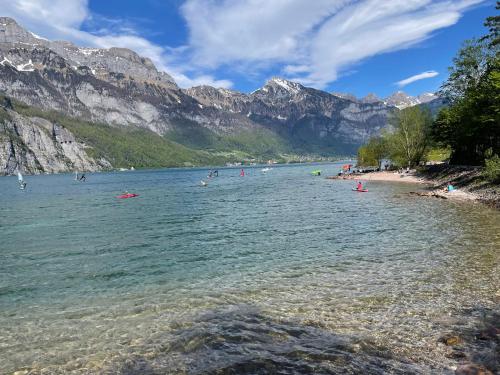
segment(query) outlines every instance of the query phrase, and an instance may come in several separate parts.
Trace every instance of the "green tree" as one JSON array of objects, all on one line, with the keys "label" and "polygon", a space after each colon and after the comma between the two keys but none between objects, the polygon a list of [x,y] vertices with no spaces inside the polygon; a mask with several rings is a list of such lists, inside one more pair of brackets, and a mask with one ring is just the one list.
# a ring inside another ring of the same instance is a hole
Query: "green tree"
[{"label": "green tree", "polygon": [[387,144],[385,138],[381,137],[375,137],[370,139],[366,145],[361,146],[358,150],[358,165],[363,166],[377,166],[381,169],[381,164],[384,158],[388,157],[388,149]]},{"label": "green tree", "polygon": [[449,69],[449,78],[442,86],[439,92],[440,96],[445,97],[450,100],[452,104],[461,99],[470,91],[476,89],[485,73],[487,72],[489,64],[494,55],[485,40],[472,39],[464,42],[462,47],[453,60],[453,64]]},{"label": "green tree", "polygon": [[450,147],[452,151],[450,161],[454,164],[480,164],[484,162],[486,150],[491,149],[497,153],[500,149],[500,59],[498,53],[498,47],[488,45],[480,41],[469,41],[458,54],[448,80],[443,86],[443,92],[450,94],[451,106],[442,110],[433,125],[432,137],[442,145]]},{"label": "green tree", "polygon": [[391,119],[391,123],[394,129],[393,133],[388,133],[385,137],[389,150],[390,158],[395,164],[408,167],[412,167],[418,165],[423,159],[428,149],[429,141],[429,132],[432,122],[432,118],[429,110],[416,106],[407,108],[395,113]]}]

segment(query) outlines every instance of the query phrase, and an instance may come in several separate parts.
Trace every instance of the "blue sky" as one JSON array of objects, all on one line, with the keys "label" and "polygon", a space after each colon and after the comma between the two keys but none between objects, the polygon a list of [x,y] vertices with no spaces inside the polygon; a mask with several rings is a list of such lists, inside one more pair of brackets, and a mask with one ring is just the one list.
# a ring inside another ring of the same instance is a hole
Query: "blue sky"
[{"label": "blue sky", "polygon": [[21,24],[37,34],[52,39],[65,39],[80,45],[106,48],[117,46],[130,48],[142,55],[150,57],[160,69],[172,75],[181,87],[208,84],[249,92],[261,87],[271,76],[279,76],[328,91],[348,92],[360,97],[373,92],[382,98],[400,89],[412,95],[436,91],[447,76],[447,68],[464,39],[485,35],[484,19],[495,12],[493,0],[222,0],[0,0],[0,14],[13,17]]}]

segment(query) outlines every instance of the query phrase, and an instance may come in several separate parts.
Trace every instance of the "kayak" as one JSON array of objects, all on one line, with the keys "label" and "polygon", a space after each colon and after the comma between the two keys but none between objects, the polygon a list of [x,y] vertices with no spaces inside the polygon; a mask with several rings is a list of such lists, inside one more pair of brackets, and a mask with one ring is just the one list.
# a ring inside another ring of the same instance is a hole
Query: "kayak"
[{"label": "kayak", "polygon": [[368,189],[361,189],[361,190],[354,188],[352,188],[352,191],[361,192],[368,192]]},{"label": "kayak", "polygon": [[122,199],[131,198],[139,196],[138,194],[129,193],[127,194],[123,194],[116,197],[117,198]]}]

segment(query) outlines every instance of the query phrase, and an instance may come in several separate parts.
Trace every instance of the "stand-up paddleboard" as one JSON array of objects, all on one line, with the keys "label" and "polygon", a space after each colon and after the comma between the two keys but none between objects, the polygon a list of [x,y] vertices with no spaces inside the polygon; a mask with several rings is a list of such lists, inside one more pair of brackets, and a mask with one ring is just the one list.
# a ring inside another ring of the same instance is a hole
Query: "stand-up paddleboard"
[{"label": "stand-up paddleboard", "polygon": [[368,189],[361,189],[361,190],[354,188],[352,188],[352,191],[361,192],[368,192]]},{"label": "stand-up paddleboard", "polygon": [[127,194],[123,194],[118,196],[116,196],[116,198],[123,199],[131,198],[139,196],[138,194],[128,193]]}]

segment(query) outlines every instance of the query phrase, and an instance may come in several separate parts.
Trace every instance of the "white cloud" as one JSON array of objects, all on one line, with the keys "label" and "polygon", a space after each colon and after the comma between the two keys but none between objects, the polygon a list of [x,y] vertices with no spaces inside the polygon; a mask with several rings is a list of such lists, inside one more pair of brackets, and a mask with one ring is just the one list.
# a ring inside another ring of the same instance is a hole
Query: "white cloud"
[{"label": "white cloud", "polygon": [[0,10],[1,16],[9,16],[15,19],[20,25],[41,36],[53,40],[69,40],[78,45],[103,48],[118,47],[129,48],[142,56],[149,57],[155,64],[159,70],[165,71],[171,75],[181,87],[189,87],[193,85],[208,84],[219,87],[231,87],[233,83],[228,80],[218,80],[208,74],[186,74],[179,64],[173,61],[173,57],[169,53],[170,49],[155,44],[142,37],[128,25],[124,27],[119,27],[114,31],[99,29],[94,33],[81,30],[82,26],[86,21],[93,20],[96,24],[100,23],[98,17],[93,17],[88,8],[88,0],[0,0]]},{"label": "white cloud", "polygon": [[270,60],[285,61],[289,59],[295,59],[294,55],[300,50],[299,44],[316,25],[323,19],[350,2],[350,0],[316,0],[312,1],[296,0],[226,0],[222,1],[188,0],[180,9],[187,22],[190,33],[190,45],[193,49],[194,61],[205,66],[213,66],[236,61],[261,61]]},{"label": "white cloud", "polygon": [[438,75],[439,73],[435,71],[431,70],[433,71],[428,71],[417,74],[397,82],[396,83],[399,87],[403,87],[409,84],[420,80],[434,77]]},{"label": "white cloud", "polygon": [[315,87],[322,88],[337,79],[338,75],[355,64],[375,55],[410,47],[432,36],[433,31],[453,25],[458,21],[466,9],[485,0],[318,0],[314,1],[298,0],[223,0],[219,1],[187,0],[182,9],[190,31],[191,62],[208,69],[226,65],[276,64],[287,77]]}]

